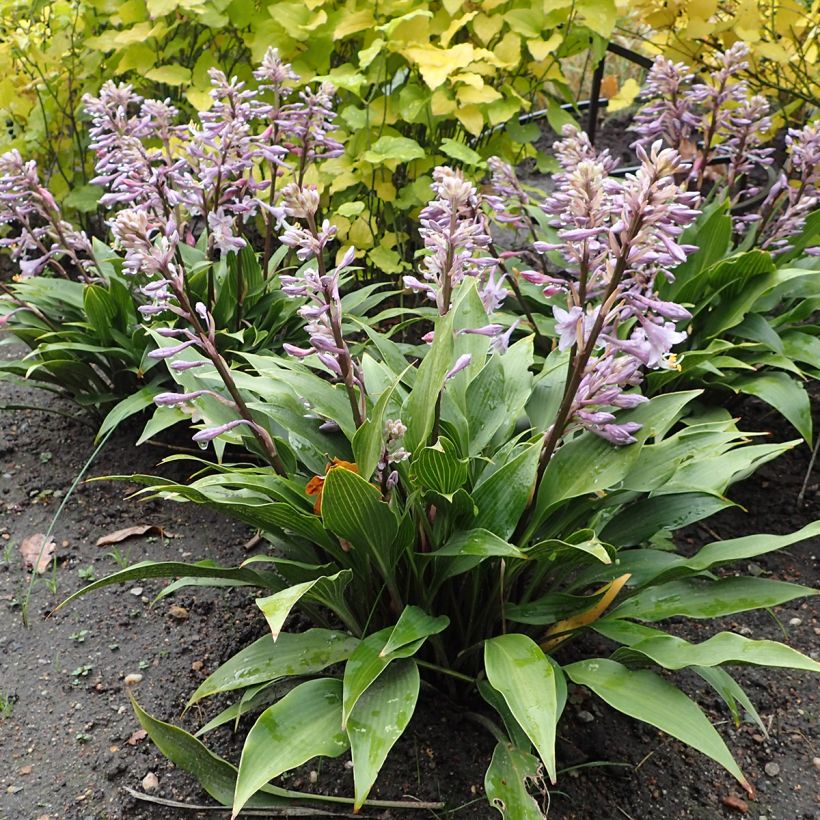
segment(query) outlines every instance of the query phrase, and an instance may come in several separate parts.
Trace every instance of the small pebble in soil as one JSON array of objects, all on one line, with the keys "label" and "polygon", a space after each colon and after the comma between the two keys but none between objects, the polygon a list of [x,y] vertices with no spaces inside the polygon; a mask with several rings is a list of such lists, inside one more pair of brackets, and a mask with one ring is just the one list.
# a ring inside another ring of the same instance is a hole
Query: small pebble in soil
[{"label": "small pebble in soil", "polygon": [[590,712],[585,710],[581,710],[578,714],[578,718],[581,722],[586,723],[590,723],[594,721],[594,716]]},{"label": "small pebble in soil", "polygon": [[143,592],[143,588],[138,586],[133,588],[129,590],[130,594],[135,595],[133,596],[137,597],[141,596]]},{"label": "small pebble in soil", "polygon": [[767,776],[772,777],[776,777],[780,772],[780,766],[775,762],[769,762],[764,765],[764,770]]},{"label": "small pebble in soil", "polygon": [[144,777],[141,782],[142,787],[145,792],[150,793],[156,791],[159,787],[159,781],[157,777],[153,772],[149,772]]},{"label": "small pebble in soil", "polygon": [[309,773],[309,782],[312,784],[316,784],[318,781],[318,772],[315,770],[311,770]]},{"label": "small pebble in soil", "polygon": [[794,617],[789,620],[789,626],[796,627],[801,625],[803,620],[797,617]]},{"label": "small pebble in soil", "polygon": [[135,685],[141,682],[143,678],[143,675],[138,673],[131,673],[124,676],[123,682],[125,686],[130,686]]},{"label": "small pebble in soil", "polygon": [[820,769],[820,757],[814,757],[812,762],[815,769]]}]

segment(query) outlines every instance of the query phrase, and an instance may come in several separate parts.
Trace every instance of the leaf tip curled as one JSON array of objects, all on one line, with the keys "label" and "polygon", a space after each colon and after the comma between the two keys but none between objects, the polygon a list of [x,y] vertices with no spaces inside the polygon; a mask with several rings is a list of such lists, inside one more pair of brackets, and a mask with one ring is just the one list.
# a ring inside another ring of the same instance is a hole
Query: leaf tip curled
[{"label": "leaf tip curled", "polygon": [[743,788],[751,800],[756,800],[756,791],[753,785],[744,777],[740,782]]}]

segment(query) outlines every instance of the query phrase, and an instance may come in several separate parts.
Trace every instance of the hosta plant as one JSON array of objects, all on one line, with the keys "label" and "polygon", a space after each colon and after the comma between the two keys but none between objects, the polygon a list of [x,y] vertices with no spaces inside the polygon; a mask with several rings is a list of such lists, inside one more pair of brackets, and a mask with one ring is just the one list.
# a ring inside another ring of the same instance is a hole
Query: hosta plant
[{"label": "hosta plant", "polygon": [[[570,685],[583,685],[618,710],[660,728],[720,763],[747,788],[752,788],[707,715],[662,670],[694,669],[739,714],[738,703],[755,716],[754,708],[727,668],[738,662],[816,670],[820,665],[782,644],[723,631],[693,644],[658,626],[669,617],[713,618],[779,604],[813,592],[799,585],[734,573],[728,566],[820,533],[820,523],[786,536],[759,535],[708,544],[691,557],[677,553],[669,533],[729,505],[726,488],[793,444],[751,444],[726,411],[704,409],[695,390],[645,398],[639,390],[645,370],[671,366],[685,308],[655,295],[655,285],[687,250],[678,240],[698,211],[676,180],[683,167],[676,152],[656,145],[640,153],[641,169],[619,183],[608,178],[605,161],[584,155],[558,179],[548,207],[562,222],[550,245],[564,260],[565,276],[541,279],[554,308],[553,351],[537,357],[532,333],[494,321],[509,293],[503,288],[479,193],[457,171],[436,168],[433,199],[420,216],[425,255],[407,286],[423,294],[432,307],[405,314],[411,321],[389,330],[388,318],[367,322],[349,317],[341,290],[354,262],[353,252],[334,253],[334,231],[317,220],[318,194],[295,183],[284,190],[283,238],[300,260],[280,281],[305,322],[307,341],[280,354],[246,354],[247,370],[229,369],[209,349],[210,311],[186,304],[184,285],[155,263],[158,245],[132,243],[133,269],[152,267],[159,304],[189,324],[158,336],[185,335],[163,349],[180,390],[155,397],[158,405],[191,415],[202,448],[218,444],[219,464],[193,460],[200,472],[188,485],[149,476],[130,476],[154,496],[215,507],[259,529],[271,547],[233,569],[201,563],[144,562],[96,582],[81,592],[135,578],[175,578],[162,594],[206,583],[254,587],[269,632],[211,673],[189,702],[229,692],[235,701],[196,732],[199,737],[247,713],[257,713],[236,766],[210,753],[200,739],[135,709],[140,721],[166,756],[198,776],[212,797],[234,810],[324,798],[289,792],[269,782],[317,756],[352,755],[355,809],[365,805],[384,760],[412,718],[422,680],[482,709],[497,743],[484,783],[488,799],[506,818],[541,818],[545,794],[531,794],[527,786],[557,779],[555,740]],[[584,649],[584,631],[593,629],[611,642],[611,654],[590,656]],[[305,612],[315,625],[302,633],[287,630],[294,610]]]}]

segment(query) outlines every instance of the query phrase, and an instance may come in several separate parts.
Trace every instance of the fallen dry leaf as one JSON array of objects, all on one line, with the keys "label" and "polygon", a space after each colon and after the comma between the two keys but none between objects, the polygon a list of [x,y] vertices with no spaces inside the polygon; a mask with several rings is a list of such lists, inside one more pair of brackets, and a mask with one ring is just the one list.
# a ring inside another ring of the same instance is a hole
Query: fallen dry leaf
[{"label": "fallen dry leaf", "polygon": [[162,527],[154,524],[148,524],[144,525],[136,525],[117,530],[99,538],[96,543],[97,546],[104,546],[116,544],[132,537],[153,533],[164,536],[169,535]]},{"label": "fallen dry leaf", "polygon": [[23,559],[24,566],[28,568],[33,568],[38,574],[42,574],[49,566],[56,547],[55,541],[51,540],[46,544],[46,536],[41,533],[36,533],[24,538],[20,545],[20,552]]},{"label": "fallen dry leaf", "polygon": [[188,610],[184,607],[177,605],[172,605],[169,609],[169,615],[173,618],[177,620],[183,621],[188,619],[189,615]]},{"label": "fallen dry leaf", "polygon": [[147,732],[144,728],[133,732],[127,740],[126,743],[129,745],[135,746],[147,736]]},{"label": "fallen dry leaf", "polygon": [[746,801],[734,795],[726,795],[721,800],[722,805],[728,808],[743,814],[747,813],[749,809],[748,805]]},{"label": "fallen dry leaf", "polygon": [[25,765],[19,769],[19,774],[25,776],[30,775],[33,770],[33,765]]}]

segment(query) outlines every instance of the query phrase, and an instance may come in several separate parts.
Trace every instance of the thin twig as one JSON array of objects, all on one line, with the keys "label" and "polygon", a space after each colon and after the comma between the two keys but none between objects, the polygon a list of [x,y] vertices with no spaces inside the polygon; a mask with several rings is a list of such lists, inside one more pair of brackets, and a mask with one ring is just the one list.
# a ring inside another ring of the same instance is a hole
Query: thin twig
[{"label": "thin twig", "polygon": [[819,435],[812,451],[812,453],[806,474],[800,490],[797,497],[797,505],[802,504],[808,484],[818,453],[818,448],[820,448],[820,435]]}]

